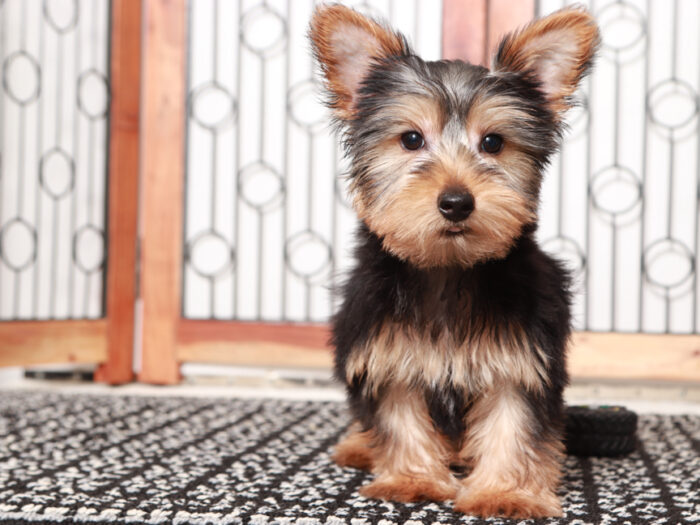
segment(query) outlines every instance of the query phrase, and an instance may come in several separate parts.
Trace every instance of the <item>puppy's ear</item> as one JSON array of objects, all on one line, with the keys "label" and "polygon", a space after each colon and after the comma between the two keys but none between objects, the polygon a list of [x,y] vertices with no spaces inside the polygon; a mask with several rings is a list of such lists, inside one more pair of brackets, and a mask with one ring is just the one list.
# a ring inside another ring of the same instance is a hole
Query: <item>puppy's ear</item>
[{"label": "puppy's ear", "polygon": [[493,71],[511,71],[523,73],[537,82],[556,114],[566,110],[570,105],[570,100],[580,81],[588,71],[600,41],[599,31],[593,16],[581,8],[567,8],[535,21],[521,29],[507,35],[500,44],[493,62]]},{"label": "puppy's ear", "polygon": [[352,119],[355,112],[359,89],[373,62],[382,58],[409,53],[408,45],[402,36],[349,8],[339,5],[317,7],[311,21],[310,36],[315,54],[325,78],[330,97],[330,105],[340,119]]}]

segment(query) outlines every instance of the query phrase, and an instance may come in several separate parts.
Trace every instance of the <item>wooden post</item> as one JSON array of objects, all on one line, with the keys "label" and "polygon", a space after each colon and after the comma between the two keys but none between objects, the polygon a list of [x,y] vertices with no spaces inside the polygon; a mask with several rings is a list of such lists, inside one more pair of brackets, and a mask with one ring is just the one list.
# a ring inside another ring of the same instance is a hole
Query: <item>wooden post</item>
[{"label": "wooden post", "polygon": [[443,30],[442,53],[444,59],[461,59],[476,64],[488,66],[498,43],[504,34],[528,22],[535,16],[535,0],[443,0]]},{"label": "wooden post", "polygon": [[108,239],[109,245],[107,265],[106,309],[107,323],[107,361],[97,369],[94,379],[112,384],[125,383],[133,379],[134,309],[136,294],[135,283],[138,207],[139,149],[139,109],[141,57],[141,0],[112,0],[111,52],[111,92],[108,181],[109,187],[108,216]]},{"label": "wooden post", "polygon": [[489,0],[488,13],[488,20],[487,59],[485,65],[490,65],[491,59],[504,35],[530,22],[535,16],[535,0],[520,0],[516,1],[508,0]]},{"label": "wooden post", "polygon": [[465,60],[474,64],[482,64],[485,55],[487,8],[487,0],[443,0],[442,58],[450,60],[457,59]]},{"label": "wooden post", "polygon": [[142,363],[139,380],[150,383],[171,384],[179,381],[179,365],[176,358],[176,328],[180,317],[184,172],[184,143],[186,95],[185,74],[186,55],[185,0],[151,0],[145,3],[144,20],[142,107],[142,154],[141,158],[142,186],[141,233],[141,294],[143,302],[143,324]]}]

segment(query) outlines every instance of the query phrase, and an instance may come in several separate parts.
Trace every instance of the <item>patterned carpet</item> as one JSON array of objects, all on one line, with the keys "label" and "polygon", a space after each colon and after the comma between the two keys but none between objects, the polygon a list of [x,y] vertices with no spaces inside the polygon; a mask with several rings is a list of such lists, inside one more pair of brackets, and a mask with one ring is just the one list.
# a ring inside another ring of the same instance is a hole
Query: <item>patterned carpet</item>
[{"label": "patterned carpet", "polygon": [[[448,504],[395,504],[365,500],[356,491],[369,477],[363,472],[335,467],[328,454],[348,421],[344,406],[337,403],[185,398],[61,395],[43,392],[0,391],[0,524],[76,522],[147,523],[291,523],[311,525],[478,523],[482,520],[452,513]],[[606,524],[659,524],[700,523],[700,416],[641,416],[639,450],[625,459],[567,458],[562,494],[567,518],[537,523]],[[493,519],[487,523],[512,523],[508,520]]]}]

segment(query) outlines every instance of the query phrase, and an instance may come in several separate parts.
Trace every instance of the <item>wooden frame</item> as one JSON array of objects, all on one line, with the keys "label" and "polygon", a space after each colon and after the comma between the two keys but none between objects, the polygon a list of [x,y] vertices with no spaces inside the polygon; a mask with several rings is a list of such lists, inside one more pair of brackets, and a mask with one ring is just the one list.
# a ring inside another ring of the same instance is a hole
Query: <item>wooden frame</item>
[{"label": "wooden frame", "polygon": [[108,184],[108,222],[106,280],[106,318],[97,320],[40,321],[0,322],[0,366],[18,366],[53,363],[98,363],[95,379],[114,384],[130,381],[133,377],[132,365],[134,322],[136,250],[137,228],[139,117],[140,42],[141,28],[141,0],[112,0],[111,53],[111,85]]},{"label": "wooden frame", "polygon": [[[166,384],[179,381],[179,363],[190,362],[265,366],[332,367],[332,354],[328,345],[329,327],[325,325],[200,321],[181,318],[182,237],[184,190],[185,63],[186,45],[184,0],[154,0],[147,3],[144,51],[143,173],[143,239],[142,262],[144,317],[142,369],[139,378],[146,382]],[[570,371],[575,378],[613,378],[700,381],[700,337],[608,334],[581,332],[574,335],[570,352]],[[534,14],[534,0],[443,0],[443,56],[487,64],[500,35],[528,22]]]}]

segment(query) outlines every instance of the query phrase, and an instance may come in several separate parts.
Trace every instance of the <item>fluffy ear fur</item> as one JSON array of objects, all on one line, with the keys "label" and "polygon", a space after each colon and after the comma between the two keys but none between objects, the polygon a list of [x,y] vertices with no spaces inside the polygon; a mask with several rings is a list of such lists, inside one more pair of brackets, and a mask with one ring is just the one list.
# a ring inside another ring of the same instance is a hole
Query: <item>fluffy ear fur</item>
[{"label": "fluffy ear fur", "polygon": [[507,35],[500,44],[493,63],[493,71],[508,71],[524,73],[537,81],[554,111],[558,113],[567,109],[570,105],[570,98],[589,69],[594,55],[600,42],[599,32],[595,20],[591,14],[580,8],[566,8],[533,22],[521,29]]},{"label": "fluffy ear fur", "polygon": [[314,52],[326,80],[326,86],[331,96],[330,105],[335,110],[336,116],[342,119],[351,119],[354,115],[360,86],[366,76],[373,61],[391,56],[408,54],[409,49],[404,37],[351,9],[340,5],[330,5],[317,7],[311,22],[310,36]]}]

